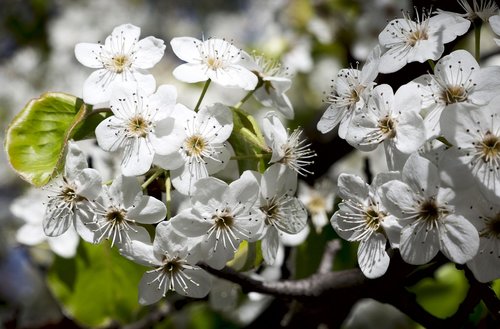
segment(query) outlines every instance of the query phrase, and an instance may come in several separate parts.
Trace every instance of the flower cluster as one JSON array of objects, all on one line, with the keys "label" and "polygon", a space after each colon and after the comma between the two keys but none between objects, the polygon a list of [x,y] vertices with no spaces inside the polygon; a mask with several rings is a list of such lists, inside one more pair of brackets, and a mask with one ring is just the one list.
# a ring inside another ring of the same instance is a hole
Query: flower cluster
[{"label": "flower cluster", "polygon": [[[378,37],[380,45],[375,48],[361,71],[354,69],[341,69],[329,99],[330,105],[316,127],[325,133],[339,125],[338,134],[356,149],[368,153],[383,144],[389,173],[379,173],[370,185],[354,174],[341,174],[338,180],[340,203],[339,208],[331,218],[331,223],[338,235],[349,241],[359,241],[358,262],[361,269],[368,278],[383,276],[390,264],[389,250],[398,250],[403,260],[410,264],[421,265],[429,262],[440,252],[455,264],[467,264],[479,281],[486,282],[500,278],[500,240],[498,199],[500,195],[500,133],[499,116],[500,66],[483,67],[468,50],[458,49],[444,55],[444,45],[468,31],[472,21],[478,17],[485,21],[490,21],[494,30],[498,17],[496,4],[478,5],[474,0],[474,10],[465,1],[460,1],[467,14],[440,11],[418,15],[414,21],[407,12],[403,18],[390,21]],[[394,92],[390,85],[376,83],[379,73],[389,74],[398,71],[411,62],[430,63],[429,72],[405,83]]]},{"label": "flower cluster", "polygon": [[[242,242],[260,246],[265,264],[271,265],[275,262],[283,234],[297,234],[306,227],[308,216],[305,206],[295,195],[299,176],[312,173],[307,167],[316,155],[303,138],[299,128],[290,133],[275,112],[268,112],[262,123],[262,128],[241,106],[252,95],[265,107],[274,108],[287,118],[293,118],[293,109],[285,93],[291,87],[291,79],[283,74],[277,61],[249,55],[231,42],[221,39],[198,40],[190,37],[174,38],[170,43],[173,53],[185,62],[173,69],[174,78],[187,83],[206,82],[196,107],[191,109],[177,101],[177,88],[166,83],[157,87],[153,75],[145,71],[159,62],[166,48],[162,40],[152,37],[139,40],[140,28],[126,23],[115,28],[104,44],[79,43],[75,48],[76,59],[85,66],[96,69],[84,83],[83,100],[107,115],[94,127],[97,147],[118,157],[118,170],[112,180],[104,182],[99,171],[89,167],[85,153],[75,141],[68,141],[64,171],[45,188],[48,196],[43,222],[44,232],[51,237],[59,237],[71,227],[86,241],[99,244],[106,240],[125,257],[137,263],[150,267],[139,284],[139,303],[154,304],[171,290],[183,295],[200,298],[206,296],[211,288],[212,277],[197,265],[200,261],[215,269],[220,269],[233,259]],[[248,93],[240,103],[232,106],[221,102],[200,106],[211,82],[223,87],[242,89]],[[165,183],[162,189],[166,194],[153,195],[149,188],[160,181]],[[248,159],[247,163],[253,163],[253,169],[238,170],[239,158]],[[242,118],[252,123],[253,127],[244,126],[233,118]],[[147,230],[149,225],[155,233],[153,238]],[[234,178],[224,180],[222,173]],[[177,200],[171,199],[175,190]],[[174,204],[184,204],[178,208]]]},{"label": "flower cluster", "polygon": [[[178,37],[170,41],[171,50],[182,62],[173,71],[174,78],[185,83],[203,83],[203,88],[194,108],[178,103],[178,90],[171,83],[157,86],[154,76],[147,71],[160,61],[167,48],[164,41],[151,36],[139,40],[140,29],[130,24],[117,26],[102,44],[80,43],[75,46],[76,59],[84,66],[95,69],[83,85],[83,101],[105,113],[93,131],[98,147],[118,157],[118,172],[107,183],[98,170],[91,168],[78,142],[68,141],[63,171],[46,187],[47,199],[42,225],[46,236],[56,237],[75,230],[84,241],[99,243],[108,240],[124,257],[149,268],[138,283],[140,304],[154,304],[171,291],[190,297],[202,298],[210,292],[213,279],[203,268],[222,269],[228,264],[240,270],[279,263],[280,246],[292,236],[308,231],[311,225],[319,235],[331,215],[330,222],[337,235],[346,240],[359,243],[358,264],[365,277],[376,278],[385,274],[396,249],[406,263],[417,265],[427,264],[440,252],[452,262],[467,265],[479,281],[487,282],[500,277],[500,104],[500,66],[484,67],[469,51],[458,49],[445,54],[445,45],[468,32],[474,19],[489,21],[494,31],[499,32],[500,17],[488,6],[463,6],[467,15],[442,11],[417,13],[413,20],[408,13],[389,22],[378,37],[379,44],[372,50],[362,68],[344,68],[339,71],[328,98],[329,106],[317,124],[318,131],[325,133],[337,128],[338,135],[360,152],[374,152],[382,143],[388,171],[377,173],[370,183],[356,175],[341,173],[337,180],[338,207],[334,215],[334,184],[326,180],[314,187],[299,184],[300,177],[313,174],[311,167],[317,155],[302,135],[302,129],[289,130],[280,118],[293,119],[294,110],[287,95],[292,83],[285,69],[276,61],[249,54],[230,41],[216,38],[201,40],[190,37]],[[379,75],[394,73],[412,62],[429,63],[429,72],[394,89],[388,84],[378,83]],[[212,82],[222,87],[246,92],[238,104],[226,104],[223,100],[207,105],[204,98]],[[269,111],[263,115],[260,123],[242,107],[251,96]],[[246,257],[262,258],[236,262],[247,250]]]}]

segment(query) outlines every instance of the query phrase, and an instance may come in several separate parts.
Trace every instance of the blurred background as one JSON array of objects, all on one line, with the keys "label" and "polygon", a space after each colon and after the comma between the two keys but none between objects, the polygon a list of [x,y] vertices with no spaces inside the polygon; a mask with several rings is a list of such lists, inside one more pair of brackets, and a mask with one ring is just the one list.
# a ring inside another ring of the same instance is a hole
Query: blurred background
[{"label": "blurred background", "polygon": [[[327,106],[325,102],[338,69],[358,66],[378,42],[377,36],[389,20],[401,15],[400,11],[424,4],[428,7],[432,2],[413,3],[403,0],[350,1],[346,0],[196,0],[174,1],[148,0],[0,0],[0,128],[4,131],[12,119],[29,101],[48,91],[56,91],[81,96],[83,83],[91,71],[77,62],[74,55],[74,47],[78,42],[102,42],[117,24],[131,23],[142,28],[141,38],[151,35],[164,40],[167,46],[164,58],[153,70],[158,85],[166,83],[177,85],[180,103],[194,107],[202,86],[178,83],[171,75],[172,69],[180,63],[169,46],[169,40],[177,36],[191,36],[196,38],[219,37],[233,40],[235,45],[250,52],[254,50],[269,57],[280,59],[293,79],[292,89],[287,93],[295,109],[295,119],[287,123],[290,128],[301,126],[318,155],[313,171],[304,181],[309,187],[319,180],[329,180],[325,193],[333,193],[336,175],[346,171],[363,175],[384,170],[383,155],[377,154],[363,155],[356,153],[333,132],[323,135],[316,131],[316,124]],[[238,288],[221,282],[220,287],[210,298],[212,303],[187,301],[174,297],[151,308],[139,308],[136,304],[127,316],[120,319],[103,317],[98,320],[75,316],[78,307],[68,301],[62,306],[54,297],[54,281],[50,279],[51,267],[77,266],[64,255],[54,256],[51,245],[31,232],[34,228],[28,224],[38,222],[33,217],[42,210],[30,208],[30,199],[23,199],[28,187],[10,170],[3,148],[0,154],[0,328],[72,328],[100,326],[110,328],[202,328],[273,327],[286,324],[288,310],[294,307],[257,294],[242,297]],[[353,308],[343,325],[347,328],[370,328],[375,323],[384,323],[384,328],[416,328],[415,324],[391,306],[364,299]],[[291,275],[297,278],[306,277],[315,271],[325,242],[334,237],[333,229],[329,225],[311,234],[305,243],[293,251],[296,267]],[[222,100],[228,104],[235,103],[244,96],[244,92],[219,88],[212,84],[207,99]],[[337,268],[355,267],[355,248],[345,244],[336,263]],[[441,288],[455,291],[454,299],[459,300],[464,288],[462,282],[451,286],[449,278],[441,281]],[[244,105],[258,118],[263,112],[255,102]],[[437,0],[434,5],[461,10],[455,3]],[[136,295],[136,286],[122,288]],[[86,296],[82,303],[92,303],[93,296]],[[285,257],[290,257],[291,249],[287,248]],[[365,167],[369,159],[370,171]]]}]

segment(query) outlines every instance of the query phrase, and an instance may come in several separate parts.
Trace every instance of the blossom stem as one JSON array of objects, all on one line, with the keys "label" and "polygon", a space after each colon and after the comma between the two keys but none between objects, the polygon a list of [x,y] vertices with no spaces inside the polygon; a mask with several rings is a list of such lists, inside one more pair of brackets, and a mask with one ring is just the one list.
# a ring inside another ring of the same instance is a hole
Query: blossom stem
[{"label": "blossom stem", "polygon": [[144,190],[157,178],[164,172],[164,169],[159,169],[153,173],[141,186],[142,189]]},{"label": "blossom stem", "polygon": [[482,21],[480,20],[477,21],[479,22],[474,22],[474,26],[475,42],[475,58],[479,63],[480,59],[480,45],[481,33]]},{"label": "blossom stem", "polygon": [[194,109],[195,112],[197,112],[206,93],[211,82],[211,79],[209,79],[206,81],[199,99]]},{"label": "blossom stem", "polygon": [[431,68],[433,72],[434,71],[435,63],[431,60],[429,58],[428,63]]},{"label": "blossom stem", "polygon": [[254,89],[250,91],[241,99],[241,101],[237,103],[234,107],[235,109],[239,109],[254,93],[256,89]]},{"label": "blossom stem", "polygon": [[166,191],[166,201],[167,215],[167,219],[168,221],[171,217],[171,184],[170,171],[166,171],[165,189]]}]

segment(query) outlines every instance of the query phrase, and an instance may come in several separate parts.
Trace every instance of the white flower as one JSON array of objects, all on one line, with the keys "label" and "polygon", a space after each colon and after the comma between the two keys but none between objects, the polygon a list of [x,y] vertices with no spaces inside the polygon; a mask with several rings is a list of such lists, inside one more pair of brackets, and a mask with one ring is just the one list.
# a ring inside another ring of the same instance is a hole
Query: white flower
[{"label": "white flower", "polygon": [[262,129],[266,143],[272,151],[270,163],[276,163],[276,162],[284,164],[297,173],[303,175],[311,174],[313,173],[305,168],[306,166],[315,163],[311,159],[316,156],[316,153],[309,148],[310,144],[306,144],[305,140],[301,138],[302,129],[298,128],[291,133],[287,130],[277,116],[276,113],[271,111],[267,113],[264,119]]},{"label": "white flower", "polygon": [[451,188],[441,188],[437,169],[431,162],[415,153],[407,161],[402,171],[402,181],[394,180],[383,185],[381,195],[383,204],[389,212],[402,221],[402,226],[399,249],[402,257],[407,263],[418,265],[427,263],[440,251],[449,259],[456,263],[463,264],[471,259],[476,255],[479,244],[479,236],[477,231],[469,221],[456,211],[452,203],[455,198],[455,193]]},{"label": "white flower", "polygon": [[298,183],[298,188],[297,197],[306,207],[310,214],[312,223],[317,233],[321,233],[322,229],[329,221],[328,214],[333,211],[335,195],[335,187],[332,181],[327,178],[323,178],[320,180],[316,181],[313,187],[310,186],[301,180]]},{"label": "white flower", "polygon": [[259,211],[257,202],[259,194],[259,183],[249,171],[245,171],[238,180],[234,181],[229,185],[222,181],[212,177],[201,179],[195,185],[195,189],[191,196],[192,208],[184,210],[171,219],[172,226],[186,237],[201,238],[200,251],[203,255],[202,259],[209,265],[217,269],[223,268],[227,261],[231,260],[241,241],[255,241],[259,238],[258,234],[262,225],[263,214]]},{"label": "white flower", "polygon": [[79,237],[74,227],[69,227],[63,234],[56,236],[47,236],[44,232],[42,223],[46,207],[42,200],[48,198],[48,192],[44,190],[31,188],[24,194],[13,201],[10,206],[10,210],[13,215],[23,220],[23,225],[16,231],[16,240],[20,243],[31,246],[37,245],[46,242],[51,250],[56,254],[62,257],[69,258],[74,256],[79,242]]},{"label": "white flower", "polygon": [[287,73],[280,62],[276,60],[271,60],[261,55],[255,56],[254,54],[248,68],[254,72],[259,77],[259,83],[254,93],[255,98],[265,106],[275,108],[288,119],[293,119],[294,115],[293,107],[289,99],[285,94],[286,91],[290,89],[292,82]]},{"label": "white flower", "polygon": [[91,104],[95,104],[105,102],[109,100],[112,87],[116,81],[132,81],[137,83],[140,87],[148,92],[153,92],[156,84],[154,77],[145,70],[152,68],[155,64],[159,62],[164,52],[165,48],[164,41],[150,36],[139,41],[140,28],[130,24],[125,24],[114,28],[113,32],[106,39],[104,44],[80,43],[75,46],[75,55],[78,61],[85,66],[96,69],[88,78],[85,82],[83,89],[83,97],[84,101]]},{"label": "white flower", "polygon": [[174,291],[185,296],[196,298],[201,298],[207,295],[211,287],[210,275],[199,267],[195,265],[200,259],[193,256],[191,252],[192,245],[187,242],[185,237],[178,234],[172,227],[169,222],[163,221],[156,226],[156,234],[152,245],[146,241],[141,241],[144,243],[135,243],[133,247],[129,249],[123,254],[128,258],[142,265],[150,267],[154,267],[154,269],[146,271],[139,284],[139,304],[146,305],[156,303],[170,291]]},{"label": "white flower", "polygon": [[380,58],[379,72],[384,73],[390,73],[398,71],[408,63],[415,62],[424,62],[428,60],[436,60],[440,58],[444,51],[444,44],[448,43],[456,39],[456,37],[465,34],[468,30],[470,25],[470,21],[459,16],[443,12],[431,17],[423,11],[421,18],[417,12],[417,21],[410,20],[409,13],[403,13],[403,19],[397,19],[390,21],[384,29],[379,35],[379,43],[388,50]]},{"label": "white flower", "polygon": [[138,224],[154,224],[164,219],[166,215],[166,207],[163,202],[153,197],[143,195],[140,184],[135,177],[120,176],[114,180],[110,186],[104,186],[101,196],[94,202],[95,206],[94,209],[95,217],[88,223],[96,226],[93,239],[93,243],[99,243],[106,239],[111,240],[112,247],[115,243],[126,252],[128,248],[131,248],[133,240],[145,241],[149,239],[149,235],[146,229]]},{"label": "white flower", "polygon": [[[98,125],[95,132],[97,141],[100,147],[106,151],[122,151],[121,167],[123,175],[130,176],[141,175],[147,172],[150,168],[156,153],[168,156],[172,154],[175,155],[182,143],[182,125],[174,117],[176,111],[183,107],[181,104],[176,104],[177,93],[175,87],[170,85],[163,85],[159,87],[157,92],[151,95],[146,94],[144,90],[139,88],[134,84],[116,84],[111,95],[110,107],[114,115],[107,118]],[[173,169],[182,165],[181,160],[164,167],[164,169]]]},{"label": "white flower", "polygon": [[386,272],[391,259],[386,251],[386,246],[388,239],[394,248],[399,242],[400,225],[395,217],[391,215],[381,203],[379,187],[390,180],[397,179],[399,173],[392,172],[377,175],[370,186],[357,176],[346,174],[341,174],[338,181],[339,195],[342,199],[338,211],[331,217],[331,224],[339,236],[349,241],[359,241],[358,256],[358,263],[364,275],[369,278],[376,278],[381,276]]},{"label": "white flower", "polygon": [[500,101],[500,96],[497,96],[488,104],[479,108],[465,104],[458,106],[452,111],[446,111],[443,115],[441,121],[443,133],[446,139],[456,147],[456,156],[453,157],[449,156],[446,162],[446,167],[456,162],[467,166],[485,195],[492,193],[500,198],[500,109],[498,105]]},{"label": "white flower", "polygon": [[171,171],[172,183],[177,190],[182,193],[188,195],[192,192],[193,186],[199,179],[204,178],[221,170],[226,166],[230,158],[230,147],[227,141],[231,134],[233,127],[232,115],[229,109],[223,105],[218,103],[206,108],[203,108],[197,113],[184,107],[176,110],[175,115],[176,119],[183,125],[184,133],[177,135],[182,141],[181,146],[177,148],[178,153],[174,159],[172,155],[163,156],[158,154],[155,159],[155,164],[167,169],[173,160],[181,162],[181,166]]},{"label": "white flower", "polygon": [[187,63],[182,64],[173,70],[173,74],[178,80],[190,83],[205,81],[209,79],[222,86],[229,87],[238,87],[247,90],[253,90],[257,84],[258,80],[257,76],[249,70],[243,66],[241,62],[246,59],[249,55],[223,39],[215,39],[211,38],[203,41],[189,37],[178,37],[172,39],[170,43],[174,52],[179,58]]},{"label": "white flower", "polygon": [[[496,35],[500,35],[500,15],[498,14],[493,16],[492,15],[489,19],[489,22],[491,27],[493,31]],[[498,38],[494,38],[494,40],[496,43],[496,44],[500,46],[500,39]]]},{"label": "white flower", "polygon": [[481,282],[488,282],[500,278],[500,205],[498,201],[493,198],[487,200],[481,197],[470,198],[463,204],[468,206],[464,208],[468,213],[467,217],[478,230],[480,239],[480,243],[477,255],[471,261],[467,262],[467,266],[471,269],[476,279]]},{"label": "white flower", "polygon": [[476,105],[483,105],[489,102],[493,97],[497,95],[500,87],[500,82],[498,79],[500,72],[500,67],[492,67],[480,68],[477,62],[471,54],[464,50],[457,50],[439,60],[434,69],[434,75],[425,75],[414,80],[420,89],[422,100],[424,123],[426,127],[428,139],[440,135],[440,129],[439,120],[443,111],[453,106],[458,103],[468,103]]},{"label": "white flower", "polygon": [[45,188],[49,192],[47,205],[45,213],[43,217],[43,225],[44,231],[47,236],[58,236],[67,231],[72,223],[84,239],[88,241],[91,235],[82,223],[82,221],[88,221],[93,215],[90,206],[91,202],[98,196],[101,190],[101,177],[97,171],[88,167],[85,155],[74,142],[69,142],[65,165],[63,174],[59,176]]},{"label": "white flower", "polygon": [[366,98],[375,84],[375,80],[378,74],[378,70],[380,58],[380,47],[376,47],[369,55],[365,64],[361,70],[352,68],[340,70],[334,83],[333,90],[328,98],[328,102],[331,103],[321,118],[317,125],[317,129],[324,134],[328,132],[340,124],[338,133],[339,137],[345,139],[352,118],[357,110],[364,106]]},{"label": "white flower", "polygon": [[426,141],[426,135],[423,120],[419,114],[421,103],[417,88],[413,85],[409,84],[401,86],[394,95],[390,85],[383,84],[374,88],[365,108],[353,117],[350,128],[347,134],[346,139],[351,145],[362,151],[370,151],[375,149],[380,143],[384,144],[388,165],[391,170],[395,170],[398,162],[404,162],[409,154],[416,151]]},{"label": "white flower", "polygon": [[460,15],[466,18],[471,21],[478,19],[480,19],[484,22],[488,22],[489,18],[497,13],[499,9],[495,1],[485,0],[479,0],[479,5],[476,0],[473,0],[473,7],[471,7],[467,0],[458,0],[458,2],[463,9],[467,13]]},{"label": "white flower", "polygon": [[254,174],[257,179],[260,180],[260,210],[265,214],[262,236],[262,254],[267,264],[271,265],[274,263],[280,243],[279,236],[282,232],[292,234],[298,234],[307,224],[308,213],[301,201],[294,197],[297,186],[297,175],[287,167],[281,164],[272,164],[262,175],[256,172]]}]

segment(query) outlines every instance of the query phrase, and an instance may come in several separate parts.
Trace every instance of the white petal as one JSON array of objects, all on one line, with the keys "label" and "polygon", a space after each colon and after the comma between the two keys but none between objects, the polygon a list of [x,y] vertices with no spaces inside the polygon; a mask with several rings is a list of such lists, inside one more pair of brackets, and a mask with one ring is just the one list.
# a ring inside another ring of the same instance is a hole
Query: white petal
[{"label": "white petal", "polygon": [[396,148],[402,152],[407,154],[412,153],[417,151],[419,147],[423,145],[426,139],[426,131],[424,125],[423,120],[419,114],[415,112],[411,111],[407,111],[402,113],[399,118],[397,127],[397,131],[395,139],[395,144]]},{"label": "white petal", "polygon": [[186,63],[178,66],[173,70],[172,74],[177,80],[189,83],[194,83],[208,80],[208,77],[206,73],[206,66],[196,63]]},{"label": "white petal", "polygon": [[111,94],[112,82],[114,79],[111,72],[106,69],[98,69],[89,76],[84,83],[83,90],[83,98],[85,102],[92,105],[109,101]]},{"label": "white petal", "polygon": [[58,236],[62,234],[67,231],[72,222],[74,218],[74,214],[73,209],[69,208],[67,204],[62,201],[58,198],[55,197],[50,199],[47,203],[47,208],[45,214],[43,218],[43,225],[44,231],[47,236],[52,237]]},{"label": "white petal", "polygon": [[172,49],[176,56],[180,58],[180,59],[189,63],[198,62],[201,58],[199,50],[199,47],[201,47],[202,43],[200,40],[190,37],[175,37],[170,42]]},{"label": "white petal", "polygon": [[[138,290],[139,294],[139,303],[142,305],[148,305],[153,304],[159,301],[166,293],[165,289],[160,289],[158,281],[155,281],[159,273],[157,272],[149,272],[151,273],[146,272],[142,277],[139,286]],[[165,277],[166,282],[163,283],[164,287],[168,287],[169,283],[169,279],[166,275]]]},{"label": "white petal", "polygon": [[123,24],[114,28],[111,34],[105,41],[105,47],[110,47],[112,43],[113,45],[111,49],[121,49],[126,52],[130,51],[138,40],[140,35],[140,28],[131,24]]},{"label": "white petal", "polygon": [[177,293],[194,298],[202,298],[206,296],[209,292],[211,288],[211,279],[208,273],[196,266],[195,269],[186,269],[182,272],[188,277],[184,279],[187,287],[182,287],[177,283],[173,285]]},{"label": "white petal", "polygon": [[59,236],[55,237],[49,237],[47,240],[52,250],[58,255],[65,258],[70,258],[75,256],[77,248],[79,241],[79,236],[72,227],[63,234]]},{"label": "white petal", "polygon": [[435,230],[426,231],[425,222],[421,222],[419,223],[411,224],[404,227],[401,232],[400,249],[401,256],[405,262],[415,265],[421,265],[426,263],[433,259],[439,251],[439,236],[437,231]]},{"label": "white petal", "polygon": [[462,264],[470,260],[476,255],[479,245],[479,236],[475,227],[462,216],[451,214],[446,217],[443,224],[444,227],[440,235],[442,242],[441,248],[443,253],[446,256],[455,263]]},{"label": "white petal", "polygon": [[131,137],[130,140],[124,150],[122,155],[123,159],[121,164],[122,174],[126,176],[136,176],[144,174],[150,169],[152,164],[155,153],[153,147],[147,138],[138,137],[138,138]]},{"label": "white petal", "polygon": [[270,265],[274,264],[275,260],[278,250],[280,242],[278,232],[274,227],[270,227],[267,232],[261,243],[262,253],[264,259],[267,264]]},{"label": "white petal", "polygon": [[75,51],[74,49],[76,59],[82,64],[87,67],[94,68],[103,68],[103,64],[101,60],[102,44],[86,43],[78,43],[75,47]]},{"label": "white petal", "polygon": [[386,272],[390,262],[390,258],[385,250],[386,246],[386,239],[382,233],[375,233],[366,241],[361,241],[357,252],[359,265],[363,273],[366,277],[371,279],[380,277]]},{"label": "white petal", "polygon": [[479,250],[476,256],[472,260],[467,263],[467,265],[471,270],[478,281],[484,283],[492,281],[500,278],[500,262],[498,261],[500,254],[499,255],[500,247],[500,239],[496,238],[481,238]]},{"label": "white petal", "polygon": [[130,207],[134,202],[138,194],[142,194],[141,186],[135,177],[128,177],[120,175],[113,181],[108,190],[108,194],[116,200],[125,207]]},{"label": "white petal", "polygon": [[355,175],[342,173],[339,177],[338,180],[339,195],[342,199],[347,200],[355,200],[361,203],[363,203],[368,200],[369,196],[369,185],[365,182],[359,177]]},{"label": "white petal", "polygon": [[139,41],[137,44],[138,49],[135,54],[135,58],[133,62],[133,66],[143,69],[147,69],[151,68],[160,61],[164,53],[166,47],[163,40],[150,36]]},{"label": "white petal", "polygon": [[335,128],[346,115],[346,109],[337,107],[332,104],[326,110],[317,124],[317,129],[324,134]]},{"label": "white petal", "polygon": [[127,217],[134,220],[139,223],[146,224],[154,224],[159,222],[165,218],[167,212],[165,204],[161,201],[151,196],[138,195],[132,207],[127,208]]},{"label": "white petal", "polygon": [[197,124],[201,127],[207,127],[207,129],[204,129],[203,133],[208,139],[209,137],[211,143],[222,143],[226,141],[230,136],[233,128],[232,114],[228,107],[220,103],[217,103],[209,107],[202,108],[198,113],[196,120]]},{"label": "white petal", "polygon": [[186,209],[175,216],[170,220],[172,227],[180,233],[188,237],[196,237],[205,236],[208,230],[211,226],[210,222],[205,220],[199,216],[199,214],[192,211],[192,209]]}]

